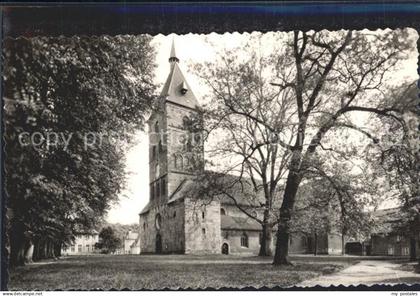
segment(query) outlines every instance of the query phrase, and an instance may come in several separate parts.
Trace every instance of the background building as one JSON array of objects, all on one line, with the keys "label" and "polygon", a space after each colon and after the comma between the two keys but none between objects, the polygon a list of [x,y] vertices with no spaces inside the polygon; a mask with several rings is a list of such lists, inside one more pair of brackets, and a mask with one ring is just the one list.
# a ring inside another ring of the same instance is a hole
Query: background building
[{"label": "background building", "polygon": [[93,254],[95,251],[95,245],[99,240],[99,233],[94,230],[88,233],[81,233],[76,235],[74,243],[67,247],[63,247],[61,251],[62,256],[63,255],[84,255]]}]

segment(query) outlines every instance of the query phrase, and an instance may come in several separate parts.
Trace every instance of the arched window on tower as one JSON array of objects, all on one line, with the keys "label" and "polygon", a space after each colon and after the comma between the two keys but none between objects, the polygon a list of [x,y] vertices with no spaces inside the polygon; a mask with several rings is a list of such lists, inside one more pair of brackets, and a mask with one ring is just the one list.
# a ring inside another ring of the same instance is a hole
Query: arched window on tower
[{"label": "arched window on tower", "polygon": [[154,198],[154,189],[155,191],[154,186],[154,184],[152,184],[154,183],[150,184],[150,189],[149,187],[150,195],[150,200],[152,201]]},{"label": "arched window on tower", "polygon": [[189,133],[186,138],[185,145],[185,149],[187,152],[191,152],[193,147],[192,142],[191,136]]},{"label": "arched window on tower", "polygon": [[173,165],[176,170],[177,167],[177,163],[178,159],[177,155],[173,155]]},{"label": "arched window on tower", "polygon": [[160,140],[159,139],[158,148],[159,153],[161,153],[163,150],[162,141]]},{"label": "arched window on tower", "polygon": [[247,247],[249,247],[248,238],[247,234],[244,232],[241,236],[241,247],[249,248]]},{"label": "arched window on tower", "polygon": [[160,175],[160,168],[159,163],[156,163],[155,166],[155,179],[158,179]]},{"label": "arched window on tower", "polygon": [[175,159],[175,168],[181,170],[184,168],[184,163],[182,155],[177,155]]},{"label": "arched window on tower", "polygon": [[159,199],[160,197],[161,192],[160,191],[160,182],[158,182],[160,181],[156,182],[156,198]]},{"label": "arched window on tower", "polygon": [[226,215],[226,212],[224,208],[221,208],[220,211],[221,216],[222,215]]},{"label": "arched window on tower", "polygon": [[182,119],[182,124],[184,128],[187,128],[190,124],[190,120],[188,116],[184,116]]},{"label": "arched window on tower", "polygon": [[166,192],[166,181],[165,177],[162,177],[161,180],[161,195],[164,196],[165,196]]},{"label": "arched window on tower", "polygon": [[157,156],[156,150],[156,146],[153,146],[152,149],[151,155],[152,154],[151,156],[152,160],[156,160],[157,159],[156,154]]}]

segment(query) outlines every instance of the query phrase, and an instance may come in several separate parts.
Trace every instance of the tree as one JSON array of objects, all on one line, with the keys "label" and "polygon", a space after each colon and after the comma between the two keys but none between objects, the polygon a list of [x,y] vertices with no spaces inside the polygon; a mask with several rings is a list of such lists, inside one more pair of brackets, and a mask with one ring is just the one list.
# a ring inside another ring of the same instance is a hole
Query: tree
[{"label": "tree", "polygon": [[418,96],[418,89],[415,82],[411,82],[397,87],[388,91],[388,98],[386,103],[402,111],[398,115],[399,121],[391,120],[387,118],[382,118],[375,124],[376,132],[381,135],[383,141],[377,145],[370,145],[367,157],[367,161],[372,163],[378,174],[385,177],[384,181],[389,183],[389,190],[397,200],[401,207],[401,220],[396,227],[401,232],[407,234],[410,238],[410,260],[417,260],[417,253],[416,249],[418,233],[420,228],[420,204],[419,177],[418,173],[419,169],[420,158],[418,146],[418,129],[419,123],[418,119],[419,113],[417,106]]},{"label": "tree", "polygon": [[[349,129],[359,132],[362,136],[376,142],[376,138],[362,128],[351,114],[371,114],[381,117],[389,117],[397,120],[396,114],[400,109],[381,103],[384,92],[389,84],[389,74],[414,46],[409,30],[385,31],[376,33],[345,31],[330,33],[325,31],[317,32],[305,32],[295,31],[285,36],[275,53],[277,58],[271,60],[274,70],[266,75],[272,78],[272,85],[278,87],[279,99],[273,99],[274,103],[287,105],[286,114],[279,113],[276,118],[284,124],[277,125],[277,121],[267,121],[263,113],[259,113],[248,107],[250,101],[242,99],[248,90],[244,85],[244,80],[226,80],[224,74],[229,73],[229,67],[223,64],[214,63],[206,65],[203,70],[207,83],[212,89],[214,100],[222,98],[231,113],[252,119],[272,132],[272,136],[268,142],[258,144],[272,146],[273,140],[290,153],[285,179],[284,192],[279,211],[276,247],[273,265],[289,264],[288,255],[290,224],[296,200],[296,195],[305,173],[317,156],[316,149],[330,150],[322,144],[333,130]],[[233,61],[238,60],[238,54],[225,58]],[[249,158],[255,153],[251,149]],[[257,99],[264,100],[264,96]]]},{"label": "tree", "polygon": [[261,225],[262,233],[259,256],[272,256],[271,244],[273,228],[278,222],[277,212],[279,207],[281,182],[287,169],[287,165],[290,155],[289,150],[275,141],[279,135],[273,133],[273,128],[277,131],[282,131],[287,121],[288,112],[290,105],[282,101],[284,95],[271,85],[265,74],[273,70],[272,62],[274,58],[273,54],[262,57],[254,46],[261,40],[257,39],[249,42],[245,49],[247,56],[240,61],[233,59],[234,51],[226,51],[221,57],[221,65],[209,71],[200,65],[195,69],[211,88],[214,95],[210,103],[202,108],[207,129],[207,136],[216,138],[206,152],[212,161],[208,161],[209,166],[215,166],[222,161],[225,165],[221,168],[216,169],[218,173],[206,172],[199,183],[209,185],[202,192],[208,196],[210,192],[222,198],[226,197],[233,202],[238,209],[248,217]]},{"label": "tree", "polygon": [[104,228],[100,231],[99,236],[100,241],[96,244],[94,248],[102,250],[100,251],[107,254],[116,252],[116,249],[120,247],[122,242],[120,238],[115,234],[114,229],[110,226]]},{"label": "tree", "polygon": [[150,46],[148,37],[123,36],[104,37],[86,37],[56,38],[40,37],[25,39],[6,40],[4,50],[5,59],[4,76],[5,85],[4,94],[5,103],[6,183],[10,246],[11,253],[10,262],[14,265],[22,264],[33,255],[34,259],[59,256],[62,245],[70,244],[78,230],[88,230],[98,225],[103,216],[124,186],[124,149],[130,145],[133,131],[144,126],[144,117],[154,96],[153,75],[153,51]]}]

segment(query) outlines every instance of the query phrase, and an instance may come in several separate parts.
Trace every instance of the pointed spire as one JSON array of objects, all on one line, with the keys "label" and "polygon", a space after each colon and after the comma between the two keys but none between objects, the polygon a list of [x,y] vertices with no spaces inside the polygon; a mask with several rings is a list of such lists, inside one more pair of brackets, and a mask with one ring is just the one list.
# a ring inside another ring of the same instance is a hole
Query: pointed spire
[{"label": "pointed spire", "polygon": [[176,56],[175,47],[175,42],[173,37],[172,41],[172,45],[170,55],[169,62],[179,62],[179,60]]}]

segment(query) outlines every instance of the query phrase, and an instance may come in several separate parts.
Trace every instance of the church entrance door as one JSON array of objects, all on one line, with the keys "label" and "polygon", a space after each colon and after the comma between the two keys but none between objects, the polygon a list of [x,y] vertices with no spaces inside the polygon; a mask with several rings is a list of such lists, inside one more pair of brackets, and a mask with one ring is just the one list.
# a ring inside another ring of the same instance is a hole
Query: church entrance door
[{"label": "church entrance door", "polygon": [[157,254],[161,254],[162,252],[162,239],[160,234],[158,233],[156,236],[156,252]]},{"label": "church entrance door", "polygon": [[224,243],[222,246],[222,254],[224,254],[228,255],[229,253],[229,247],[227,243]]}]

